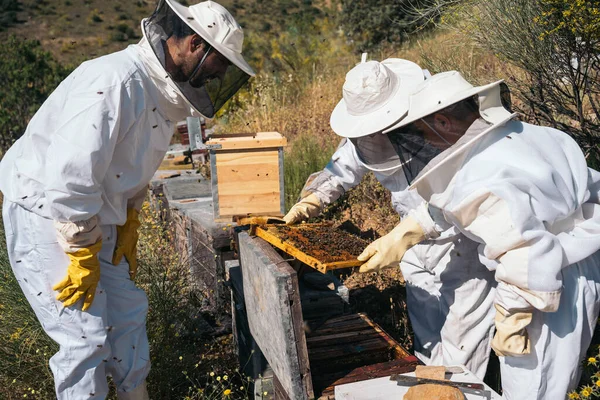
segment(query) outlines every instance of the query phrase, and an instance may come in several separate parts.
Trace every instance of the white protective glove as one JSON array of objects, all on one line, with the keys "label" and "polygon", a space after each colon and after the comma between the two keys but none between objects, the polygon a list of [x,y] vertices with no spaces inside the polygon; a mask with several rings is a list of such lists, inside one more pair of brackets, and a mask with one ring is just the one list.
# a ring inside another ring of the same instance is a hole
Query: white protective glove
[{"label": "white protective glove", "polygon": [[530,353],[531,349],[529,336],[526,327],[532,322],[532,312],[520,310],[509,312],[499,304],[495,304],[496,311],[495,320],[496,332],[492,341],[491,347],[495,352],[497,356],[508,356],[519,357]]},{"label": "white protective glove", "polygon": [[309,219],[317,216],[321,213],[322,207],[320,199],[314,194],[310,194],[302,199],[292,207],[288,213],[283,217],[287,225],[295,224]]},{"label": "white protective glove", "polygon": [[362,253],[356,258],[360,261],[366,262],[360,268],[359,272],[364,273],[364,272],[379,271],[387,267],[398,266],[406,251],[415,245],[426,239],[426,235],[417,221],[413,217],[409,216],[401,221],[392,231],[368,245]]}]

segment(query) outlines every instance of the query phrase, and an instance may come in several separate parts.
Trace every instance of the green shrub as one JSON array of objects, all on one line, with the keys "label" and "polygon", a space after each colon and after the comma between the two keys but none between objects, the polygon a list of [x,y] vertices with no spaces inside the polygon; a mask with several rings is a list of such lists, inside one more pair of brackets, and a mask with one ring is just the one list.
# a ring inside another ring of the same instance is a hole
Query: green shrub
[{"label": "green shrub", "polygon": [[0,0],[0,32],[13,25],[18,22],[17,13],[20,9],[20,5],[18,0]]},{"label": "green shrub", "polygon": [[62,66],[47,52],[43,50],[38,41],[23,40],[11,35],[8,39],[1,41],[0,46],[0,52],[3,56],[0,61],[0,157],[10,146],[15,140],[23,134],[29,120],[58,84],[67,76],[69,69]]},{"label": "green shrub", "polygon": [[334,151],[335,147],[330,145],[324,149],[317,138],[311,135],[303,135],[296,138],[291,145],[291,150],[285,154],[284,169],[284,182],[286,211],[299,199],[300,193],[308,177],[313,173],[320,171],[325,167]]},{"label": "green shrub", "polygon": [[103,18],[102,18],[98,9],[95,9],[89,14],[88,19],[88,23],[98,23],[103,22]]},{"label": "green shrub", "polygon": [[[468,26],[477,42],[497,54],[502,59],[525,71],[525,77],[514,79],[516,90],[528,108],[520,111],[532,113],[531,118],[536,122],[554,127],[569,133],[579,143],[587,158],[590,166],[600,169],[600,65],[597,58],[600,53],[600,5],[596,2],[557,0],[488,0],[480,3],[468,20],[476,24]],[[489,35],[493,31],[502,32],[502,35]]]},{"label": "green shrub", "polygon": [[376,49],[383,44],[399,44],[408,39],[408,36],[414,29],[405,22],[412,17],[410,13],[411,8],[420,4],[423,0],[403,0],[391,2],[387,0],[369,0],[360,2],[352,0],[342,0],[341,20],[343,29],[348,37],[353,40],[357,49],[363,51]]},{"label": "green shrub", "polygon": [[[600,169],[600,64],[597,59],[600,52],[600,7],[599,2],[556,0],[429,0],[430,11],[421,11],[422,15],[434,15],[443,9],[442,21],[447,21],[446,25],[463,33],[466,39],[479,48],[494,54],[504,65],[504,74],[519,102],[515,102],[517,111],[521,112],[527,121],[556,128],[568,133],[579,143],[591,167]],[[447,68],[453,67],[446,63]]]},{"label": "green shrub", "polygon": [[129,37],[125,34],[121,32],[114,32],[110,34],[110,40],[112,41],[121,42],[125,42],[129,40]]},{"label": "green shrub", "polygon": [[122,22],[117,24],[117,25],[113,27],[108,28],[116,30],[110,36],[111,40],[116,41],[125,42],[129,40],[138,37],[135,31],[128,23]]}]

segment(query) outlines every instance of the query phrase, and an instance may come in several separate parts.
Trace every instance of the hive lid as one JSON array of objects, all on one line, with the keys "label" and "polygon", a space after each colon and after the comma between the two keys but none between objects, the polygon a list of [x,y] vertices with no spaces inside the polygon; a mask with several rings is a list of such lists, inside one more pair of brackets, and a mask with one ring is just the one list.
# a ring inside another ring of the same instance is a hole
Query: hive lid
[{"label": "hive lid", "polygon": [[247,149],[270,148],[287,146],[287,139],[277,132],[258,132],[256,133],[240,133],[234,134],[212,135],[210,139],[206,143],[207,145],[215,150],[230,150]]}]

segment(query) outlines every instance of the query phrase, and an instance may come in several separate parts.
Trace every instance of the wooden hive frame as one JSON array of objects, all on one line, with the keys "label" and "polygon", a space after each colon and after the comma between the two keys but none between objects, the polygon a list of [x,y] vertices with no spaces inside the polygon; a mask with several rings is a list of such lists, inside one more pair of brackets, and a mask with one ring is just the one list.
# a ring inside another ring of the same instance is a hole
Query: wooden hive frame
[{"label": "wooden hive frame", "polygon": [[[257,236],[262,238],[272,245],[278,248],[293,257],[322,273],[336,269],[356,267],[364,263],[359,261],[354,257],[338,261],[324,261],[296,247],[293,242],[284,240],[276,234],[276,230],[280,225],[265,225],[263,226],[257,226],[253,227],[251,232]],[[288,226],[285,228],[301,230],[304,226],[315,226],[324,224],[303,224],[295,226]],[[339,231],[339,235],[352,235],[346,232]],[[364,241],[362,250],[367,246],[368,242]],[[362,239],[355,238],[357,241]]]}]

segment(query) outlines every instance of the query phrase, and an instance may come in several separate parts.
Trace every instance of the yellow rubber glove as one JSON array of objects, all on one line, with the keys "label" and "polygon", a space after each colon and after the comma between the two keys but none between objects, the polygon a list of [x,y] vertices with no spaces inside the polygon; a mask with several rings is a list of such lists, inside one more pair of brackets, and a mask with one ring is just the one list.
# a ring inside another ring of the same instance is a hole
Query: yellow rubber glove
[{"label": "yellow rubber glove", "polygon": [[100,264],[98,259],[98,255],[103,243],[99,241],[90,246],[71,253],[66,253],[70,259],[70,263],[67,269],[67,276],[59,283],[53,286],[53,290],[61,292],[56,296],[57,300],[61,301],[65,307],[75,304],[80,298],[84,298],[82,310],[85,311],[91,306],[95,295],[95,291],[100,278]]},{"label": "yellow rubber glove", "polygon": [[139,216],[139,212],[134,208],[129,208],[127,212],[127,219],[125,224],[121,226],[117,226],[117,240],[112,260],[113,265],[118,265],[121,261],[124,255],[129,265],[129,271],[130,277],[133,281],[137,273],[137,244],[139,236],[138,229],[140,225]]},{"label": "yellow rubber glove", "polygon": [[293,206],[290,210],[284,217],[284,219],[287,225],[295,224],[309,219],[310,218],[318,216],[321,212],[321,201],[315,194],[311,194],[301,200]]},{"label": "yellow rubber glove", "polygon": [[408,216],[401,221],[392,231],[368,245],[362,253],[356,258],[360,261],[366,262],[360,268],[359,272],[364,273],[364,272],[379,271],[385,268],[393,266],[398,266],[406,251],[426,238],[424,231],[414,218]]},{"label": "yellow rubber glove", "polygon": [[501,306],[495,303],[496,312],[495,319],[496,332],[491,345],[497,356],[511,356],[516,357],[528,354],[530,353],[530,341],[526,327],[531,323],[532,317],[532,312],[528,311],[519,311],[510,313]]}]

